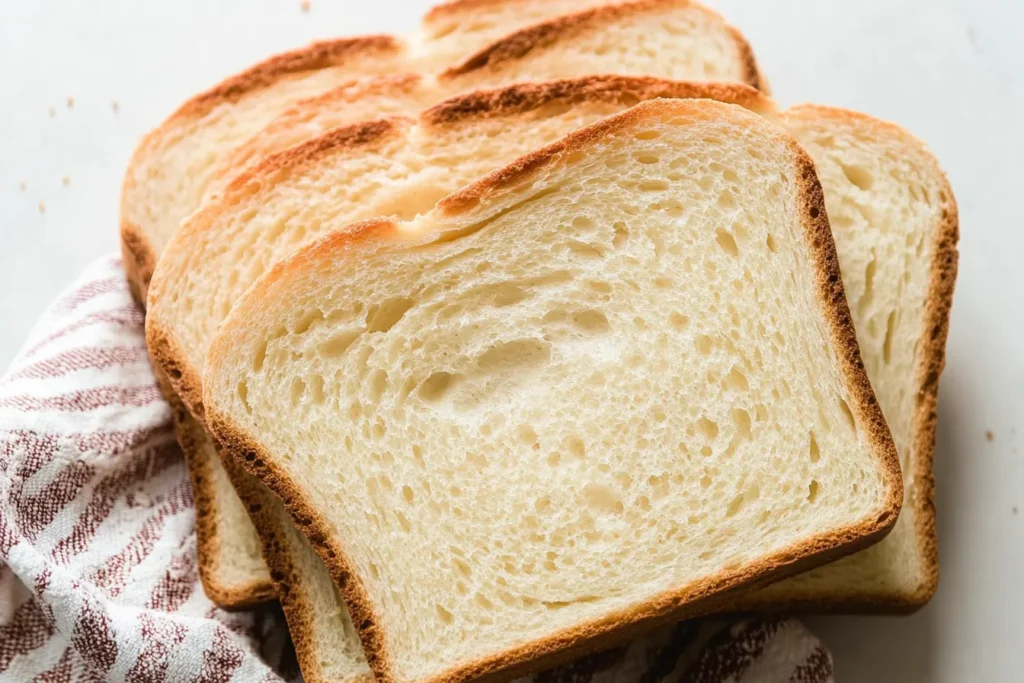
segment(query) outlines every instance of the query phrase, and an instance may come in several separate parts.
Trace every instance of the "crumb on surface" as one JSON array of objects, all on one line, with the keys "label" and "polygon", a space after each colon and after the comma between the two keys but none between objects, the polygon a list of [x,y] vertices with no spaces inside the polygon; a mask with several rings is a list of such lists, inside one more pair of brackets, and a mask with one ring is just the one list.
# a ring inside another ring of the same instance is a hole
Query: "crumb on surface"
[{"label": "crumb on surface", "polygon": [[111,105],[111,107],[114,113],[117,113],[119,110],[119,104],[117,100],[114,100]]},{"label": "crumb on surface", "polygon": [[74,99],[71,95],[66,98],[66,104],[68,109],[69,109],[73,108],[74,104]]},{"label": "crumb on surface", "polygon": [[41,200],[38,204],[38,209],[40,214],[45,214],[46,208],[45,203]]},{"label": "crumb on surface", "polygon": [[49,115],[49,116],[54,117],[56,116],[56,109],[53,107],[49,107],[48,111]]},{"label": "crumb on surface", "polygon": [[300,4],[301,10],[304,12],[309,12],[311,8],[311,0],[302,0]]},{"label": "crumb on surface", "polygon": [[994,440],[994,436],[993,432],[990,430],[985,432],[985,438],[990,442]]},{"label": "crumb on surface", "polygon": [[1012,509],[1012,513],[1013,515],[1017,515],[1019,510],[1018,511],[1018,506],[1013,506]]},{"label": "crumb on surface", "polygon": [[63,176],[61,180],[63,186],[68,186],[70,183],[70,177],[68,176]]},{"label": "crumb on surface", "polygon": [[21,191],[25,191],[27,188],[27,186],[25,182],[23,181],[21,181],[19,186]]}]

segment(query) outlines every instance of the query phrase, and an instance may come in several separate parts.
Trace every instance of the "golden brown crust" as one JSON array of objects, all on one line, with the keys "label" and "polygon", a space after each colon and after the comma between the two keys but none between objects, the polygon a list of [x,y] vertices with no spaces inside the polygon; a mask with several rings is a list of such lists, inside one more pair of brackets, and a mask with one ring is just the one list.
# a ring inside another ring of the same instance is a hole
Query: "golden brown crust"
[{"label": "golden brown crust", "polygon": [[457,124],[467,119],[476,120],[513,116],[532,111],[549,104],[567,105],[571,106],[587,102],[602,102],[620,105],[624,109],[653,98],[706,98],[739,105],[760,113],[770,114],[775,112],[774,103],[754,88],[743,84],[674,81],[644,76],[597,75],[579,78],[562,79],[538,83],[525,83],[497,89],[482,90],[451,98],[422,112],[418,120],[425,125],[438,126]]},{"label": "golden brown crust", "polygon": [[[858,421],[865,430],[887,481],[887,495],[882,508],[873,517],[834,533],[814,538],[740,569],[728,570],[680,591],[668,592],[642,605],[558,632],[546,638],[449,671],[433,680],[458,681],[487,677],[506,678],[563,662],[583,649],[600,648],[671,620],[705,614],[729,603],[738,591],[749,589],[853,552],[882,538],[894,525],[902,500],[902,484],[896,450],[864,369],[839,273],[838,260],[813,162],[793,139],[779,130],[773,134],[784,136],[792,150],[800,190],[799,197],[807,242],[816,268],[818,293]],[[347,605],[362,640],[369,665],[380,681],[394,681],[382,629],[364,586],[352,567],[341,541],[330,536],[329,526],[303,491],[263,447],[214,408],[208,422],[227,452],[278,495],[325,563]],[[568,160],[613,132],[658,118],[660,112],[674,111],[698,118],[727,116],[744,126],[766,125],[759,118],[740,115],[727,105],[667,100],[648,102],[581,130],[498,171],[440,203],[438,212],[448,215],[462,213],[488,196],[512,187],[542,167]],[[261,294],[295,269],[378,239],[386,239],[399,228],[392,221],[378,220],[361,223],[340,234],[331,235],[274,267],[247,295],[248,302],[262,299]],[[218,357],[215,343],[210,358]],[[243,305],[232,315],[242,315]]]},{"label": "golden brown crust", "polygon": [[[227,79],[210,89],[188,100],[156,129],[152,131],[142,140],[129,165],[122,192],[122,204],[133,186],[132,177],[134,168],[175,128],[187,121],[202,117],[221,104],[237,102],[245,95],[266,88],[291,75],[342,65],[356,58],[393,59],[397,62],[404,56],[405,46],[401,40],[392,36],[376,35],[317,42],[307,46],[273,56]],[[158,254],[139,226],[122,219],[121,234],[122,248],[126,270],[133,295],[145,305],[148,282],[153,273]]]},{"label": "golden brown crust", "polygon": [[[702,5],[686,0],[635,0],[634,2],[609,4],[558,17],[523,28],[508,35],[469,57],[460,64],[446,69],[437,76],[440,82],[454,81],[462,77],[485,70],[497,70],[506,63],[520,59],[532,51],[545,48],[557,42],[586,32],[599,31],[608,25],[628,16],[650,12],[659,12],[671,7],[690,8],[721,20],[721,16]],[[726,24],[728,31],[735,41],[738,54],[745,67],[745,84],[761,89],[766,85],[760,73],[750,45],[738,30]]]},{"label": "golden brown crust", "polygon": [[236,102],[247,94],[271,86],[286,76],[333,67],[341,66],[357,57],[389,57],[400,58],[405,52],[404,43],[398,38],[388,35],[372,35],[317,42],[301,48],[275,55],[227,79],[210,89],[194,97],[181,106],[169,119],[168,123],[180,117],[201,117],[220,104]]},{"label": "golden brown crust", "polygon": [[291,524],[290,517],[281,514],[282,510],[274,495],[231,458],[227,457],[222,461],[229,476],[259,534],[262,554],[268,567],[274,591],[284,613],[303,677],[305,683],[372,683],[374,677],[368,672],[363,676],[354,676],[342,681],[331,678],[323,670],[315,636],[317,629],[310,596],[304,591],[309,579],[307,570],[295,562],[296,553],[291,540],[298,532],[284,527]]},{"label": "golden brown crust", "polygon": [[452,16],[461,15],[474,12],[480,9],[502,5],[524,4],[539,1],[537,0],[449,0],[438,5],[432,6],[423,17],[422,23],[426,24]]},{"label": "golden brown crust", "polygon": [[121,244],[122,260],[131,295],[142,307],[146,307],[148,289],[156,266],[155,252],[138,226],[126,220],[121,220]]},{"label": "golden brown crust", "polygon": [[167,378],[159,368],[154,365],[154,374],[161,392],[170,405],[175,433],[184,454],[191,484],[196,512],[197,551],[199,575],[206,595],[217,605],[229,610],[246,608],[275,599],[273,587],[268,581],[255,581],[243,586],[225,586],[218,581],[219,539],[216,529],[216,501],[211,492],[213,488],[210,464],[198,444],[198,439],[204,439],[205,435],[174,392]]}]

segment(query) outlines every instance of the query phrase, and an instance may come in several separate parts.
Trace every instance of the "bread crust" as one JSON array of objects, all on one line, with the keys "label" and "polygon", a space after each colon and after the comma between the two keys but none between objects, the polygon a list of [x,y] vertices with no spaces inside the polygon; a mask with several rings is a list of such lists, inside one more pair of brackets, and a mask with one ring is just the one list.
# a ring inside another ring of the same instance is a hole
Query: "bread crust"
[{"label": "bread crust", "polygon": [[434,127],[457,124],[465,120],[480,120],[520,115],[550,104],[571,106],[587,102],[597,102],[618,104],[625,108],[646,100],[658,98],[688,99],[693,98],[706,98],[739,105],[765,115],[773,115],[776,110],[774,103],[755,88],[743,84],[676,81],[642,76],[595,75],[572,79],[561,79],[537,83],[522,83],[503,88],[482,90],[451,98],[423,111],[419,118],[421,124]]},{"label": "bread crust", "polygon": [[917,543],[925,574],[922,582],[911,592],[885,594],[868,590],[825,596],[788,596],[781,605],[779,599],[749,595],[742,600],[741,610],[784,607],[787,611],[801,611],[879,613],[912,613],[924,606],[937,590],[940,569],[936,523],[934,465],[937,415],[938,381],[945,364],[945,348],[958,265],[959,222],[957,204],[947,177],[936,160],[920,141],[902,127],[856,111],[813,104],[800,104],[782,113],[784,118],[832,119],[841,122],[854,120],[884,131],[919,148],[933,165],[932,171],[942,186],[940,224],[935,233],[928,288],[924,304],[923,347],[914,370],[915,395],[917,404],[913,422],[915,459],[912,467],[916,496],[912,502]]},{"label": "bread crust", "polygon": [[405,45],[400,39],[385,34],[316,42],[307,46],[275,55],[239,73],[229,77],[217,85],[185,102],[157,128],[146,135],[133,155],[126,173],[122,191],[121,247],[130,288],[137,300],[145,306],[149,281],[152,277],[158,255],[142,229],[126,219],[125,202],[133,185],[133,171],[173,130],[190,121],[201,118],[220,105],[234,103],[251,93],[266,88],[291,75],[342,65],[355,59],[364,57],[379,58],[394,57],[397,61],[404,55]]},{"label": "bread crust", "polygon": [[[689,8],[703,13],[724,23],[724,19],[717,12],[690,0],[635,0],[631,2],[610,3],[571,14],[564,15],[520,29],[491,44],[458,64],[441,72],[437,77],[440,82],[454,81],[480,71],[500,69],[505,63],[520,59],[532,50],[544,48],[560,40],[589,31],[600,31],[602,27],[626,16],[641,13],[662,11],[669,8]],[[744,83],[768,94],[767,84],[763,78],[751,47],[743,35],[731,25],[724,24],[733,39],[738,57],[744,65]]]},{"label": "bread crust", "polygon": [[[726,605],[739,591],[753,588],[855,551],[883,537],[895,523],[902,501],[902,482],[896,450],[865,372],[844,292],[821,189],[812,162],[797,142],[778,128],[770,132],[783,139],[792,152],[806,242],[815,268],[817,292],[859,425],[866,431],[886,481],[886,498],[875,515],[849,527],[794,546],[737,570],[724,571],[683,590],[667,592],[648,602],[589,623],[581,624],[494,656],[461,665],[430,680],[459,681],[481,678],[503,679],[563,662],[583,651],[602,648],[671,620],[705,614]],[[380,681],[395,681],[381,625],[359,576],[355,573],[341,541],[330,536],[329,526],[302,489],[258,442],[216,409],[215,398],[207,393],[212,407],[208,422],[227,452],[276,493],[324,561],[349,609],[372,671]],[[744,113],[737,107],[701,101],[658,100],[647,102],[581,130],[494,173],[442,201],[435,210],[443,216],[460,215],[491,195],[511,188],[546,167],[571,158],[612,133],[673,113],[699,118],[727,117],[743,126],[769,126],[759,117]],[[314,262],[395,238],[399,226],[388,219],[363,222],[329,236],[278,264],[250,289],[245,301],[255,301],[278,281]],[[223,334],[210,349],[209,365],[215,368],[227,339]],[[232,312],[230,319],[246,316],[244,303]]]}]

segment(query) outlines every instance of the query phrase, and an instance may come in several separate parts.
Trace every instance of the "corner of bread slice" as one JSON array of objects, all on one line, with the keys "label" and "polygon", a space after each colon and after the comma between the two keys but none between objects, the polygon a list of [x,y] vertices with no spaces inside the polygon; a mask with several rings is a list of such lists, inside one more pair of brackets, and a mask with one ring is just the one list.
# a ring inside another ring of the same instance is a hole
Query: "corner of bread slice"
[{"label": "corner of bread slice", "polygon": [[[532,79],[550,78],[578,66],[589,65],[589,73],[656,73],[667,78],[742,82],[768,94],[768,89],[750,45],[738,30],[726,23],[718,13],[698,3],[687,0],[634,0],[627,2],[611,2],[550,18],[520,29],[494,42],[458,64],[441,72],[438,77],[442,84],[464,88],[466,84],[484,84],[512,76],[527,75]],[[645,48],[657,53],[660,61],[629,54],[623,55],[619,43],[627,45],[638,39],[643,41]]]},{"label": "corner of bread slice", "polygon": [[288,626],[304,681],[311,683],[371,683],[373,679],[348,610],[338,594],[322,560],[293,525],[286,509],[277,497],[245,470],[235,464],[227,468],[259,533],[263,554]]},{"label": "corner of bread slice", "polygon": [[[155,129],[145,136],[135,150],[127,166],[121,195],[122,239],[124,253],[132,257],[126,264],[133,290],[137,290],[140,299],[145,300],[146,281],[172,232],[169,227],[153,224],[164,207],[156,206],[153,193],[158,191],[167,176],[182,172],[177,166],[195,162],[195,158],[183,159],[175,152],[194,138],[196,130],[224,125],[223,111],[252,95],[318,70],[351,66],[353,73],[382,73],[396,70],[404,63],[405,45],[393,36],[380,35],[324,41],[274,56],[226,79],[217,85],[187,101]],[[241,115],[241,121],[249,120],[251,116]]]},{"label": "corner of bread slice", "polygon": [[[209,423],[220,442],[280,498],[324,561],[352,612],[372,670],[380,680],[466,680],[485,675],[511,676],[562,661],[581,650],[612,644],[664,621],[707,613],[744,590],[851,552],[883,535],[895,521],[902,493],[894,446],[862,368],[814,166],[788,133],[740,107],[703,100],[653,100],[569,135],[447,198],[434,211],[407,223],[382,220],[361,223],[290,256],[254,285],[231,312],[210,348],[204,386]],[[469,538],[502,538],[516,550],[506,563],[492,549]],[[393,608],[396,584],[418,598]],[[403,419],[383,419],[401,401]],[[451,511],[434,519],[430,501]],[[636,531],[650,520],[657,532]]]}]

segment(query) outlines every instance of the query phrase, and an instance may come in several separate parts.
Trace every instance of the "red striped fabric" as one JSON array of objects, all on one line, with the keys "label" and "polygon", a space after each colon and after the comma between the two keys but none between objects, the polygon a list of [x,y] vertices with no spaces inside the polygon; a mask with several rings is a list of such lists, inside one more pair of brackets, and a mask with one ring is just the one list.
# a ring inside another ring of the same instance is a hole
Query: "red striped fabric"
[{"label": "red striped fabric", "polygon": [[[276,606],[255,611],[228,613],[214,606],[204,595],[197,571],[194,505],[185,467],[171,431],[169,408],[160,395],[145,351],[142,313],[131,302],[119,259],[108,258],[95,263],[44,314],[0,383],[0,682],[66,683],[116,680],[143,683],[239,683],[246,681],[281,683],[298,678],[280,611]],[[832,680],[832,660],[820,643],[796,622],[770,620],[729,624],[682,624],[638,641],[533,677],[536,683],[660,683],[664,682],[753,683],[826,683]]]}]

